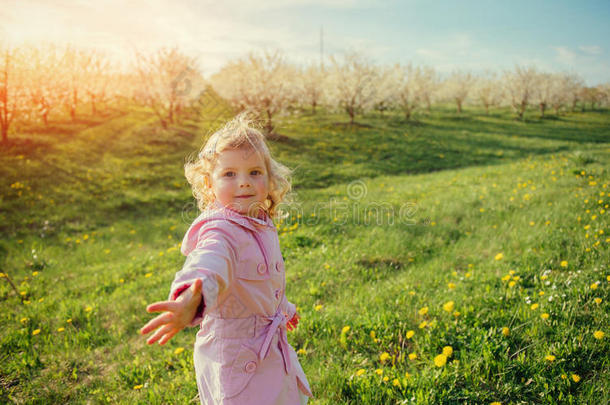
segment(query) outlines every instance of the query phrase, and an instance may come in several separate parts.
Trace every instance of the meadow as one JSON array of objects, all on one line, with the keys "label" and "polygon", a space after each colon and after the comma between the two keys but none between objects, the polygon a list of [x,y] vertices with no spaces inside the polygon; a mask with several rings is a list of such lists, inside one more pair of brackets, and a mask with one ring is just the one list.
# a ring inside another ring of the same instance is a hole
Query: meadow
[{"label": "meadow", "polygon": [[[450,106],[438,106],[406,123],[399,113],[370,113],[348,126],[346,116],[323,111],[283,116],[276,121],[278,135],[269,144],[276,158],[294,170],[294,202],[286,208],[290,216],[276,223],[287,271],[287,297],[298,306],[301,322],[287,337],[297,352],[315,396],[309,404],[601,404],[610,402],[610,310],[610,236],[609,221],[610,113],[606,110],[562,114],[541,119],[532,111],[520,122],[507,110],[484,111],[473,108],[458,116]],[[166,298],[171,281],[184,262],[178,246],[197,209],[182,171],[184,162],[228,113],[211,120],[194,110],[180,123],[163,130],[149,110],[134,107],[80,120],[51,122],[49,127],[21,125],[0,152],[0,273],[0,402],[26,404],[73,403],[130,403],[171,404],[198,403],[191,353],[196,329],[184,330],[165,346],[148,346],[137,330],[153,316],[145,312],[146,304]]]}]

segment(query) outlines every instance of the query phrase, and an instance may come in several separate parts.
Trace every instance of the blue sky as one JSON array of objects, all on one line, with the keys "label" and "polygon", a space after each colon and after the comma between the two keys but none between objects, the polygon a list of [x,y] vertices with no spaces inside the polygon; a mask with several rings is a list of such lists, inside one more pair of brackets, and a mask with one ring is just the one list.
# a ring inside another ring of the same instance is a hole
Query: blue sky
[{"label": "blue sky", "polygon": [[186,52],[198,56],[202,70],[208,74],[217,70],[228,60],[253,51],[280,48],[288,58],[298,63],[318,62],[320,57],[320,27],[324,27],[324,56],[352,50],[361,52],[377,63],[411,62],[431,65],[444,75],[458,69],[481,72],[487,69],[499,72],[517,65],[534,65],[546,71],[572,71],[580,74],[590,85],[610,81],[610,1],[531,0],[527,1],[457,1],[284,0],[235,1],[181,0],[168,1],[162,0],[101,0],[94,2],[86,0],[3,0],[4,6],[0,11],[0,37],[12,43],[51,41],[105,49],[121,60],[129,60],[132,48],[151,50],[161,46],[178,46]]}]

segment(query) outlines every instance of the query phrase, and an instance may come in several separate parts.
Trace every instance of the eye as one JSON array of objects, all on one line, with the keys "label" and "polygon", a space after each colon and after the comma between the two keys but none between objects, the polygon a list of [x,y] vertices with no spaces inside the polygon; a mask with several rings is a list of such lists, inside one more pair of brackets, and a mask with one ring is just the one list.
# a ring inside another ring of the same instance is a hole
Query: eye
[{"label": "eye", "polygon": [[224,173],[224,176],[227,177],[232,177],[236,174],[232,171],[228,171]]},{"label": "eye", "polygon": [[259,170],[254,170],[249,174],[254,175],[259,175],[263,173]]}]

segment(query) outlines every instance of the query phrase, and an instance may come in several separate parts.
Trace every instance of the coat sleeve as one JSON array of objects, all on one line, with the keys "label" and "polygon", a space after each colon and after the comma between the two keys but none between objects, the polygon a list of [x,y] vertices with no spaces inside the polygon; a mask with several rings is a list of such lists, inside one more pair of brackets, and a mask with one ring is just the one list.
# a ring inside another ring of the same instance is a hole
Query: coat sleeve
[{"label": "coat sleeve", "polygon": [[196,326],[202,321],[205,314],[217,305],[218,296],[224,292],[232,281],[237,260],[237,254],[232,242],[229,230],[219,221],[210,221],[201,226],[198,231],[196,246],[188,254],[182,269],[177,272],[169,292],[169,300],[176,300],[178,296],[198,279],[202,279],[202,301],[193,320],[191,321],[190,326]]}]

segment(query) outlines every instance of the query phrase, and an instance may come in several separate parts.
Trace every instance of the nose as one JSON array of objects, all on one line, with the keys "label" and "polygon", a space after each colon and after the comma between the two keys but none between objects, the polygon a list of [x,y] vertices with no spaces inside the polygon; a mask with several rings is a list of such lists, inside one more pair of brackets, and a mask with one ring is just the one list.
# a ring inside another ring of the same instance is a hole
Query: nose
[{"label": "nose", "polygon": [[250,183],[248,177],[246,176],[241,176],[239,182],[239,187],[241,188],[250,187]]}]

